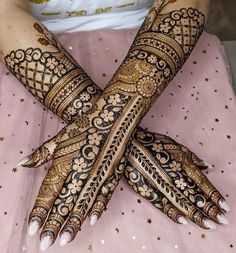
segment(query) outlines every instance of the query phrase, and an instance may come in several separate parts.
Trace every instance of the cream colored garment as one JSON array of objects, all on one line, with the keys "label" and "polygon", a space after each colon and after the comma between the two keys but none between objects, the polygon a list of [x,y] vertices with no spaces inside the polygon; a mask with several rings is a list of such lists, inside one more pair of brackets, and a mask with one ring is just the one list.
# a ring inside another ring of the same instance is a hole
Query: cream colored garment
[{"label": "cream colored garment", "polygon": [[149,9],[154,0],[85,0],[30,0],[29,1],[33,15],[43,22],[48,29],[54,32],[67,32],[84,31],[108,28],[108,29],[135,28],[140,27]]},{"label": "cream colored garment", "polygon": [[[236,221],[235,217],[236,203],[236,169],[236,110],[235,97],[230,83],[219,40],[214,36],[204,33],[201,37],[188,60],[182,69],[158,99],[142,121],[142,126],[148,130],[166,134],[188,147],[206,162],[215,167],[208,171],[208,177],[212,182],[222,193],[233,210],[226,215],[230,222],[229,226],[217,226],[217,230],[203,230],[189,221],[187,226],[177,224],[173,222],[131,189],[123,178],[108,205],[107,210],[95,226],[90,226],[87,219],[76,239],[64,247],[56,243],[44,253],[236,253]],[[0,68],[0,223],[0,253],[42,253],[39,249],[39,233],[33,237],[27,236],[28,217],[49,164],[37,169],[30,169],[19,167],[17,163],[42,143],[55,135],[65,124],[36,101],[18,81],[7,70],[1,63]],[[61,34],[58,38],[66,48],[70,48],[70,52],[96,83],[102,88],[107,84],[123,60],[133,40],[137,30],[97,30],[99,31]]]}]

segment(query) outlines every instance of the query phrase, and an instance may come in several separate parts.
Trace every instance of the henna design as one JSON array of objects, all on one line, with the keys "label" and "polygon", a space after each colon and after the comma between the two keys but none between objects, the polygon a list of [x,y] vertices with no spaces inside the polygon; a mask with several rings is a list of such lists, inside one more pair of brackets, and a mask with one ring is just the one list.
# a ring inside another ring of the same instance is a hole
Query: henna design
[{"label": "henna design", "polygon": [[38,43],[50,50],[44,51],[40,48],[29,48],[25,50],[21,49],[12,52],[5,57],[5,62],[8,69],[25,87],[34,97],[59,116],[64,118],[68,121],[71,121],[73,117],[84,114],[85,108],[90,109],[93,103],[98,99],[99,91],[96,86],[74,59],[63,47],[46,28],[36,23],[34,25],[34,29],[38,34]]},{"label": "henna design", "polygon": [[[95,112],[92,120],[94,125],[93,127],[89,126],[85,129],[75,121],[73,127],[67,127],[65,137],[70,136],[74,129],[72,128],[82,128],[80,136],[82,145],[78,148],[73,146],[78,143],[78,136],[71,138],[60,143],[57,148],[57,152],[55,156],[55,162],[59,164],[61,159],[65,159],[70,153],[75,157],[69,169],[71,171],[61,191],[61,193],[56,200],[54,194],[47,194],[48,198],[51,197],[50,204],[51,206],[54,202],[54,206],[50,214],[44,230],[54,238],[58,232],[65,219],[72,209],[76,200],[79,197],[75,194],[80,191],[85,184],[89,175],[95,171],[91,171],[92,167],[96,165],[96,158],[101,152],[100,146],[103,146],[105,141],[108,137],[115,120],[117,120],[120,114],[122,114],[122,105],[127,102],[129,97],[121,95],[115,104],[110,95],[107,99],[103,101],[103,105],[101,109],[98,107],[97,111]],[[46,208],[48,212],[48,207],[43,203],[44,192],[39,192],[39,198],[42,194],[42,200],[40,204],[42,209],[42,214]],[[87,212],[89,203],[91,205],[90,201],[86,199],[88,202],[84,203]],[[93,191],[97,190],[101,188],[94,184]],[[81,213],[81,220],[86,217],[86,213]],[[31,214],[31,218],[37,217],[33,210]],[[50,231],[49,227],[53,227],[59,229]],[[45,217],[39,216],[41,218],[40,222],[44,221]],[[113,104],[109,104],[108,100],[113,102]],[[115,171],[113,177],[117,177]],[[108,162],[108,158],[106,156],[106,162]],[[93,181],[95,181],[96,176],[94,176]],[[97,177],[98,179],[99,174],[97,172]],[[77,140],[73,140],[73,138],[77,138]],[[96,196],[96,192],[92,195]],[[35,208],[38,203],[36,201]],[[59,183],[64,183],[64,180]],[[111,167],[112,162],[109,163]],[[110,183],[108,179],[108,184]]]},{"label": "henna design", "polygon": [[[115,176],[112,165],[116,165],[123,154],[128,140],[141,118],[180,68],[188,56],[201,33],[204,23],[204,17],[199,11],[190,8],[161,15],[160,10],[166,6],[162,3],[159,10],[153,6],[147,19],[151,18],[151,22],[145,22],[137,35],[133,45],[123,63],[114,76],[108,87],[93,108],[100,92],[94,84],[81,86],[78,79],[74,79],[80,71],[82,81],[87,78],[85,74],[67,54],[60,55],[63,48],[39,26],[35,26],[44,37],[38,40],[42,45],[53,47],[56,52],[50,52],[57,60],[65,57],[71,64],[66,65],[66,72],[61,74],[52,86],[31,86],[30,90],[38,96],[40,100],[61,117],[65,118],[68,122],[76,117],[76,121],[65,129],[55,150],[54,164],[44,182],[38,198],[34,209],[31,215],[32,219],[36,218],[43,222],[46,214],[56,199],[52,212],[53,218],[49,218],[43,232],[50,233],[55,237],[68,214],[71,213],[65,229],[74,237],[81,225],[93,203],[101,206],[96,210],[102,210],[106,205],[105,201],[99,201],[103,198],[104,192],[99,193],[99,189],[109,184],[110,180],[115,179],[113,186],[120,179]],[[197,223],[202,224],[202,212],[195,212],[192,216]],[[125,96],[126,98],[119,110],[115,111],[110,110],[117,101],[122,101]],[[177,213],[170,205],[166,205],[169,215],[176,219]],[[60,72],[60,68],[56,62],[52,72]],[[184,198],[172,187],[173,192],[184,202]],[[28,64],[20,62],[20,67],[28,69]],[[57,200],[56,198],[66,178],[66,182]],[[43,197],[47,194],[48,199],[45,206]],[[185,209],[192,204],[185,200]],[[22,81],[22,72],[18,72],[18,78]],[[119,154],[114,153],[118,148],[122,147]],[[13,64],[12,70],[19,62]],[[94,197],[98,194],[97,203]],[[89,161],[89,157],[93,162],[85,164]],[[74,89],[73,95],[69,92]],[[83,115],[88,111],[87,117]],[[195,172],[194,177],[199,178]],[[9,66],[12,61],[8,60]],[[52,186],[48,183],[53,181]],[[78,145],[78,134],[80,140]],[[100,151],[103,146],[105,150]],[[93,163],[96,158],[98,162]],[[75,201],[77,205],[73,208]],[[91,142],[96,145],[91,146]],[[108,192],[112,192],[112,187]],[[66,83],[65,87],[61,86]]]},{"label": "henna design", "polygon": [[132,188],[132,189],[140,195],[145,198],[157,208],[159,209],[175,222],[178,222],[178,217],[182,216],[182,213],[176,208],[174,206],[165,196],[162,192],[159,191],[152,185],[150,183],[136,168],[136,163],[133,167],[130,162],[129,162],[126,168],[125,169],[124,174],[126,178],[128,183]]},{"label": "henna design", "polygon": [[[218,206],[219,202],[223,199],[222,195],[220,194],[200,170],[201,166],[204,167],[202,161],[194,154],[184,146],[176,142],[167,136],[139,131],[136,135],[136,141],[132,141],[130,155],[128,159],[130,164],[137,169],[138,167],[142,166],[143,170],[137,170],[150,182],[154,179],[156,186],[165,196],[169,196],[172,190],[167,188],[165,189],[169,192],[163,192],[161,188],[162,181],[155,180],[156,173],[163,178],[167,185],[170,185],[179,191],[183,199],[187,199],[191,202],[200,210],[217,223],[217,215],[222,212]],[[195,221],[191,216],[195,213],[185,208],[187,212],[186,215],[195,222],[201,226],[204,227],[202,220]],[[169,199],[180,210],[181,203],[175,202],[174,198],[179,195],[176,191]],[[190,172],[193,169],[198,172],[198,177],[191,177]],[[129,175],[126,173],[126,177],[132,182]],[[145,165],[146,163],[150,164],[146,169]],[[153,160],[154,167],[150,163]]]},{"label": "henna design", "polygon": [[[141,28],[126,58],[97,102],[97,106],[95,114],[87,114],[90,121],[90,127],[97,133],[100,126],[96,124],[96,112],[100,111],[103,117],[98,120],[102,125],[103,132],[108,133],[102,135],[100,139],[104,140],[104,145],[99,143],[98,151],[104,146],[104,150],[95,154],[96,161],[91,167],[86,165],[85,173],[87,174],[82,190],[80,186],[76,194],[72,192],[69,186],[73,184],[73,180],[77,179],[77,183],[81,178],[80,171],[71,172],[69,176],[69,180],[63,187],[60,194],[56,200],[53,207],[53,211],[57,216],[58,227],[62,227],[62,222],[70,215],[62,232],[69,232],[72,240],[75,236],[93,204],[100,188],[110,174],[114,172],[114,167],[117,163],[118,157],[122,156],[128,140],[141,118],[180,68],[188,56],[201,33],[204,23],[204,16],[196,10],[191,9],[183,9],[158,16],[157,10],[153,7],[150,12],[155,18],[152,25],[147,29]],[[191,203],[183,198],[173,186],[170,187],[176,196],[177,202],[181,198],[183,211],[190,213],[193,220],[201,226],[204,216],[201,212],[193,208]],[[111,111],[107,110],[116,96],[119,102],[121,96],[126,96],[127,100],[122,104],[122,110],[119,109],[117,121],[113,116]],[[47,224],[47,229],[42,231],[42,237],[49,233],[54,240],[58,232]],[[174,20],[172,27],[161,32],[163,27],[172,20]],[[109,129],[104,125],[107,118],[111,120],[111,128]],[[174,28],[185,27],[184,32],[177,33]],[[63,201],[63,208],[59,208],[58,204]],[[74,207],[69,200],[76,201]],[[86,152],[81,151],[82,158]],[[100,108],[101,103],[106,105]],[[183,39],[187,36],[189,40]],[[115,152],[120,148],[120,152]],[[48,216],[51,219],[52,214]],[[183,40],[180,40],[181,35]]]}]

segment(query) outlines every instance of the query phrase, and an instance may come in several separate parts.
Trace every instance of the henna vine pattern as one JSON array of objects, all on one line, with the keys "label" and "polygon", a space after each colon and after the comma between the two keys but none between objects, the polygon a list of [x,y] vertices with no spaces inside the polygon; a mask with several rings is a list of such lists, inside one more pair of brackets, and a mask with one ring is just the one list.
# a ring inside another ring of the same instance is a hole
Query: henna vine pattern
[{"label": "henna vine pattern", "polygon": [[170,218],[175,221],[180,211],[187,216],[197,224],[204,227],[204,220],[207,216],[217,222],[217,215],[222,212],[217,205],[222,198],[222,196],[215,188],[201,171],[207,166],[197,156],[184,146],[176,142],[169,137],[163,135],[145,132],[140,129],[136,134],[136,140],[132,142],[130,154],[128,158],[128,165],[125,171],[125,175],[129,183],[135,191],[146,198],[157,207],[163,211],[164,206],[156,206],[165,196],[169,200],[166,203],[173,205],[175,209]]},{"label": "henna vine pattern", "polygon": [[[95,134],[100,127],[96,122],[102,122],[102,131],[108,131],[107,134],[103,134],[96,137],[98,144],[97,149],[105,148],[92,157],[97,161],[92,165],[86,165],[82,171],[85,175],[81,174],[81,171],[77,170],[71,172],[59,195],[56,199],[54,205],[41,235],[49,234],[55,239],[66,218],[69,217],[63,230],[70,233],[73,239],[91,208],[96,196],[105,180],[111,175],[112,167],[116,166],[118,158],[124,153],[127,141],[135,127],[154,101],[161,93],[180,68],[188,56],[202,31],[204,23],[204,16],[196,10],[191,9],[183,9],[169,13],[160,15],[156,9],[152,8],[150,12],[153,17],[153,22],[148,28],[144,26],[140,29],[126,58],[95,105],[100,107],[100,118],[89,115],[90,127],[86,128],[88,132],[92,129],[97,129]],[[193,212],[193,206],[191,202],[184,198],[177,189],[169,184],[167,188],[165,181],[161,180],[167,194],[168,189],[172,189],[172,194],[175,194],[175,201],[181,201],[183,206],[181,207],[184,212]],[[119,111],[119,116],[116,122],[112,111],[107,110],[107,106],[109,107],[118,101],[123,96],[128,96],[127,101],[123,103],[122,110]],[[193,220],[201,225],[204,216],[201,212],[194,209],[196,212],[192,213]],[[171,211],[165,211],[170,214],[176,219],[178,211],[176,213],[170,204],[169,206]],[[162,32],[163,26],[169,22],[170,24],[174,23],[171,28]],[[105,122],[111,120],[113,125],[109,130]],[[178,34],[175,29],[177,27],[186,29]],[[81,151],[80,158],[86,158],[86,152]],[[83,189],[81,177],[85,177]],[[105,202],[100,202],[101,206],[105,206]],[[56,222],[57,230],[52,224]],[[105,143],[99,143],[99,138]],[[94,116],[98,111],[96,107]],[[76,166],[72,163],[72,169]],[[93,171],[91,172],[91,166],[93,166]],[[31,217],[35,217],[32,212]],[[56,150],[59,150],[60,144]],[[194,27],[198,27],[197,31]]]},{"label": "henna vine pattern", "polygon": [[[213,205],[207,205],[206,197],[202,192],[207,192],[207,196],[212,198],[217,202],[221,197],[192,165],[193,159],[188,164],[187,160],[182,162],[191,168],[179,172],[180,163],[163,143],[154,143],[150,151],[143,143],[143,139],[137,135],[151,136],[152,135],[138,130],[133,142],[131,138],[136,126],[151,105],[182,66],[202,32],[204,24],[204,15],[197,10],[192,8],[177,10],[165,14],[165,6],[173,1],[158,1],[158,5],[154,5],[137,35],[127,56],[100,98],[101,91],[92,82],[74,60],[58,42],[42,27],[37,24],[33,25],[40,35],[38,42],[50,50],[45,52],[30,48],[26,50],[13,51],[5,58],[8,67],[27,88],[33,94],[43,103],[68,122],[75,121],[61,132],[54,138],[46,143],[32,155],[26,165],[31,166],[34,159],[37,166],[53,157],[54,162],[45,179],[30,217],[43,223],[50,208],[51,212],[43,229],[42,236],[48,234],[55,239],[65,220],[69,216],[64,231],[70,232],[72,240],[78,231],[88,213],[96,213],[100,215],[116,186],[124,169],[127,177],[134,190],[145,197],[164,212],[171,218],[176,221],[180,211],[190,216],[193,221],[204,227],[203,222],[204,214],[200,211],[201,207],[210,217],[214,218],[217,211]],[[130,148],[125,151],[129,138],[131,142]],[[199,185],[203,188],[196,198]],[[194,207],[192,203],[197,203],[199,210]],[[23,61],[18,56],[20,51]],[[171,157],[170,165],[167,154]],[[166,169],[159,169],[167,164]],[[128,163],[125,170],[126,162],[128,156]],[[179,206],[178,211],[174,205]],[[49,75],[52,79],[48,82]]]}]

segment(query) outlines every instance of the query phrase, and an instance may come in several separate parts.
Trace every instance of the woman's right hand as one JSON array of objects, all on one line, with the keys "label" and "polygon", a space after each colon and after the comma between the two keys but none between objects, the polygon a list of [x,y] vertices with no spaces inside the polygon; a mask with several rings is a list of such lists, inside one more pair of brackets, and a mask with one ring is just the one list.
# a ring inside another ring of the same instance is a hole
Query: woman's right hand
[{"label": "woman's right hand", "polygon": [[[113,174],[104,183],[97,195],[96,200],[89,211],[89,215],[91,219],[91,224],[95,223],[105,210],[108,203],[124,171],[125,178],[134,191],[144,198],[174,221],[181,224],[187,224],[186,218],[188,218],[201,227],[214,229],[215,225],[212,221],[221,224],[229,224],[223,212],[230,210],[223,197],[219,192],[204,175],[202,170],[207,168],[206,164],[187,148],[173,140],[169,137],[161,134],[155,134],[139,128],[136,133],[132,142],[131,141],[126,167],[124,158]],[[59,195],[56,202],[54,202],[64,182],[66,187],[72,191],[82,190],[82,183],[75,185],[74,179],[70,184],[66,177],[76,168],[84,169],[87,165],[84,160],[75,158],[72,166],[69,166],[69,159],[71,159],[70,151],[79,153],[79,144],[86,143],[82,135],[79,142],[66,146],[70,138],[75,138],[75,124],[82,126],[81,122],[77,122],[61,131],[57,136],[45,143],[30,156],[25,166],[39,166],[53,158],[54,161],[42,185],[34,208],[31,214],[31,221],[37,221],[40,216],[40,226],[45,222],[48,212],[52,207],[52,210],[42,234],[50,230],[54,232],[55,238],[62,225],[56,226],[55,219],[59,210],[64,211],[65,218],[74,205],[74,199],[63,204],[63,194]],[[86,173],[81,173],[82,178],[87,179]],[[87,137],[92,142],[92,137]],[[67,136],[66,140],[62,140]],[[63,163],[60,163],[60,158]]]}]

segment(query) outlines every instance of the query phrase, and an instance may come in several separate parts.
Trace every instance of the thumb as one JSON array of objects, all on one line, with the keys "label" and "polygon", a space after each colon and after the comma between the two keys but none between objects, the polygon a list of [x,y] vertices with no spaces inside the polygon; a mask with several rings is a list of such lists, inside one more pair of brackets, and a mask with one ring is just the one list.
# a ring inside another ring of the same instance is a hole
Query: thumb
[{"label": "thumb", "polygon": [[46,163],[52,159],[56,148],[60,141],[62,134],[63,134],[61,130],[58,134],[49,140],[45,142],[33,152],[33,153],[26,157],[21,160],[18,164],[19,165],[25,167],[38,167]]}]

